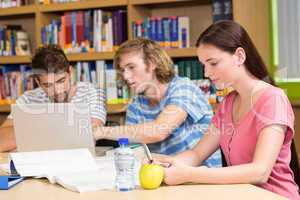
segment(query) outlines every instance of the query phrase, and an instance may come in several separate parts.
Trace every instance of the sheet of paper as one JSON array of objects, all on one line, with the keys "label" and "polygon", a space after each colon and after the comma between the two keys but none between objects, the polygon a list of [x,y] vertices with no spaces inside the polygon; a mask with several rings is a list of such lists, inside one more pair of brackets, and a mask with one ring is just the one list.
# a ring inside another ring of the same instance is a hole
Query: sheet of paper
[{"label": "sheet of paper", "polygon": [[16,169],[19,174],[24,177],[33,176],[41,177],[46,176],[46,177],[60,175],[66,173],[74,173],[84,171],[94,171],[98,168],[95,161],[92,156],[88,149],[71,149],[67,150],[61,150],[45,151],[27,152],[23,152],[11,153],[10,156],[14,163]]}]

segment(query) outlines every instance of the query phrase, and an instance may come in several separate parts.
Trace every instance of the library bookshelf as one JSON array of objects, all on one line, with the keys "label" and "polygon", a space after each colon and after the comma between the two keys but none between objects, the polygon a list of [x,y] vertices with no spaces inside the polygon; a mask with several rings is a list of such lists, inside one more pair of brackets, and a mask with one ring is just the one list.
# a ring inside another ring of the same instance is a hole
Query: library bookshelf
[{"label": "library bookshelf", "polygon": [[[127,19],[128,39],[132,39],[132,28],[131,23],[137,20],[141,20],[145,17],[160,16],[160,17],[177,16],[188,16],[190,20],[190,43],[191,48],[167,49],[167,53],[173,58],[187,58],[196,57],[196,49],[194,45],[200,33],[212,23],[212,9],[211,0],[84,0],[76,2],[64,3],[41,4],[36,0],[29,5],[12,8],[0,8],[0,25],[13,24],[22,25],[23,29],[29,34],[29,38],[31,42],[31,49],[33,50],[42,45],[41,32],[42,27],[50,23],[51,20],[59,18],[64,12],[71,11],[94,9],[112,10],[117,9],[127,9]],[[232,0],[233,10],[233,19],[245,27],[253,39],[265,62],[269,65],[269,9],[269,0]],[[70,62],[83,61],[112,60],[115,52],[94,52],[92,53],[84,53],[68,54],[67,56]],[[32,56],[0,56],[0,65],[7,64],[29,64]],[[114,104],[107,105],[108,113],[124,113],[126,110],[126,104]],[[10,104],[0,104],[0,112],[9,112]]]}]

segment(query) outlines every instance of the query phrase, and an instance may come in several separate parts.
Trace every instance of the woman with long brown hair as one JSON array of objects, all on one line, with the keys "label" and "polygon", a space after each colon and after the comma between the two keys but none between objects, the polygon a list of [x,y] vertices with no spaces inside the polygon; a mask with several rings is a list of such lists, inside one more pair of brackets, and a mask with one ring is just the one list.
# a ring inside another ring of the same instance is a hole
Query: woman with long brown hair
[{"label": "woman with long brown hair", "polygon": [[[293,173],[289,166],[291,155],[290,147],[294,132],[294,115],[290,104],[284,92],[275,86],[260,56],[244,28],[232,21],[221,21],[212,25],[201,34],[197,42],[197,54],[199,59],[205,66],[205,75],[211,79],[217,87],[231,87],[235,90],[227,95],[219,107],[205,136],[193,149],[179,154],[174,157],[157,157],[156,161],[169,163],[171,167],[165,168],[165,182],[170,185],[180,184],[185,182],[223,184],[244,183],[251,183],[291,199],[299,199],[298,188],[293,179]],[[203,160],[220,147],[224,154],[228,167],[218,168],[208,168],[204,166],[199,167]]]}]

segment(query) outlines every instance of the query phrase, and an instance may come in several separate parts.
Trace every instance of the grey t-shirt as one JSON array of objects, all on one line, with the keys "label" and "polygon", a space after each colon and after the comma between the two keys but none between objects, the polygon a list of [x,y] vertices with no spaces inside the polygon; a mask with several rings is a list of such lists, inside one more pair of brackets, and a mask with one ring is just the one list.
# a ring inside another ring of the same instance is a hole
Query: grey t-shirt
[{"label": "grey t-shirt", "polygon": [[[90,114],[91,118],[100,119],[104,125],[106,121],[106,117],[105,94],[103,90],[103,89],[98,88],[94,87],[91,83],[87,82],[78,82],[76,86],[76,93],[71,99],[70,103],[86,103],[89,105],[90,109]],[[42,88],[36,88],[36,89],[28,91],[27,91],[21,96],[17,99],[16,103],[18,104],[22,104],[45,103],[49,103],[51,102],[49,98]],[[12,115],[9,115],[8,119],[12,119]]]}]

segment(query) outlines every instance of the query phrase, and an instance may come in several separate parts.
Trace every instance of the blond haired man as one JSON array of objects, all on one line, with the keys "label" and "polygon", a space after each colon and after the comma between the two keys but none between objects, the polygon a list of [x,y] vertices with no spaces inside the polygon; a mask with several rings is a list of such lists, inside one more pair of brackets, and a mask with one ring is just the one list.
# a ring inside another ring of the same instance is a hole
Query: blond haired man
[{"label": "blond haired man", "polygon": [[[116,140],[121,137],[127,137],[132,142],[148,143],[151,151],[157,153],[169,155],[178,153],[191,148],[200,140],[210,123],[212,115],[212,110],[207,100],[197,86],[192,83],[189,79],[176,76],[174,72],[172,60],[167,54],[156,42],[143,38],[133,39],[122,44],[116,53],[114,60],[114,64],[121,77],[135,95],[127,110],[126,119],[126,125],[117,127],[98,127],[94,133],[96,139],[111,139]],[[207,166],[221,166],[221,159],[220,152],[218,151],[202,163]]]}]

